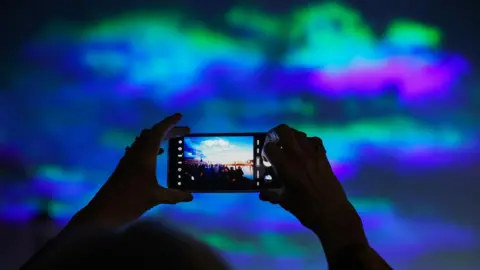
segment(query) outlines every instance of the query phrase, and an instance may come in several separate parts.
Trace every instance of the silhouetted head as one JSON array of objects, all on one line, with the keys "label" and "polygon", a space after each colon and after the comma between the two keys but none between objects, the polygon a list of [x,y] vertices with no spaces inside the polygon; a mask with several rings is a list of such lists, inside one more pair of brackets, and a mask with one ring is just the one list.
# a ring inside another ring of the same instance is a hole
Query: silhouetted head
[{"label": "silhouetted head", "polygon": [[198,269],[219,270],[230,269],[224,259],[210,247],[191,237],[167,227],[162,224],[150,220],[135,223],[120,232],[102,232],[77,240],[71,241],[67,248],[63,248],[50,259],[48,269],[146,269],[167,269],[171,270],[180,269]]}]

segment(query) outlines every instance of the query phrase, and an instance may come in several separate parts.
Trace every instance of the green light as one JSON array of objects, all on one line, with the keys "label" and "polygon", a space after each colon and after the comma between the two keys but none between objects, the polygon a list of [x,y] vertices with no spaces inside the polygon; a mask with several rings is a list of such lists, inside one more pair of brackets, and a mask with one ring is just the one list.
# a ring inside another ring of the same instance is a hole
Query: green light
[{"label": "green light", "polygon": [[391,23],[386,33],[386,39],[396,46],[403,47],[415,47],[420,46],[431,47],[435,47],[440,45],[441,37],[440,31],[435,28],[428,26],[406,21],[399,20]]}]

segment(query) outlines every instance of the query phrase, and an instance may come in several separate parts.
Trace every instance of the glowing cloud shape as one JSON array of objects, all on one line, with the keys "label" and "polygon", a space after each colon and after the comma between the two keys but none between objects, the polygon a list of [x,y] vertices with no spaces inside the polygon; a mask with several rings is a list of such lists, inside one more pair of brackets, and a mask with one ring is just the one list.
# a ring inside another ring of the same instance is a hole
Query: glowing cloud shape
[{"label": "glowing cloud shape", "polygon": [[242,44],[232,38],[210,31],[179,17],[160,13],[134,15],[133,16],[121,17],[104,22],[84,32],[82,36],[84,65],[102,75],[117,78],[125,84],[146,88],[153,88],[153,94],[162,97],[187,90],[194,84],[201,82],[202,71],[211,65],[218,64],[226,65],[241,73],[249,73],[253,71],[264,61],[262,54],[253,47],[246,44]]},{"label": "glowing cloud shape", "polygon": [[210,139],[198,138],[185,138],[185,145],[196,150],[201,154],[201,158],[205,161],[213,163],[226,163],[228,164],[241,161],[245,162],[249,160],[253,160],[253,139],[248,137],[215,138]]}]

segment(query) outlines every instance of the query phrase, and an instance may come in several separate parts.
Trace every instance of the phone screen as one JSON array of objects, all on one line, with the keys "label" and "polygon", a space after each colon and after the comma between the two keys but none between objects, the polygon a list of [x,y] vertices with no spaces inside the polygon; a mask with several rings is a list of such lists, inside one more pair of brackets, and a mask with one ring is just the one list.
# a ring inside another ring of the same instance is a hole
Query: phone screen
[{"label": "phone screen", "polygon": [[188,136],[169,139],[168,178],[168,187],[185,190],[192,192],[253,192],[261,189],[280,188],[281,184],[276,178],[271,164],[262,157],[262,149],[267,133],[229,133],[227,134],[189,134]]}]

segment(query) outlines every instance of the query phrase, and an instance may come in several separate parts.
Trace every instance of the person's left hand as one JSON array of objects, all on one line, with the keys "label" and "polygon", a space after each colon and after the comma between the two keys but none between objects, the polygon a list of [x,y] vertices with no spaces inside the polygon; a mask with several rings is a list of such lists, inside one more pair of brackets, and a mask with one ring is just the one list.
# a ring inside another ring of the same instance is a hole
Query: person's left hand
[{"label": "person's left hand", "polygon": [[126,148],[126,153],[120,161],[112,175],[85,208],[79,212],[82,220],[92,220],[103,226],[120,226],[135,220],[140,217],[148,210],[160,204],[175,204],[181,202],[193,201],[193,196],[189,193],[175,189],[169,189],[159,185],[156,177],[157,155],[163,153],[163,149],[160,148],[162,141],[168,137],[172,137],[181,136],[189,132],[189,128],[185,127],[173,128],[181,120],[181,115],[178,113],[168,117],[156,124],[150,129],[143,130],[140,136],[136,138],[134,142],[131,146]]}]

